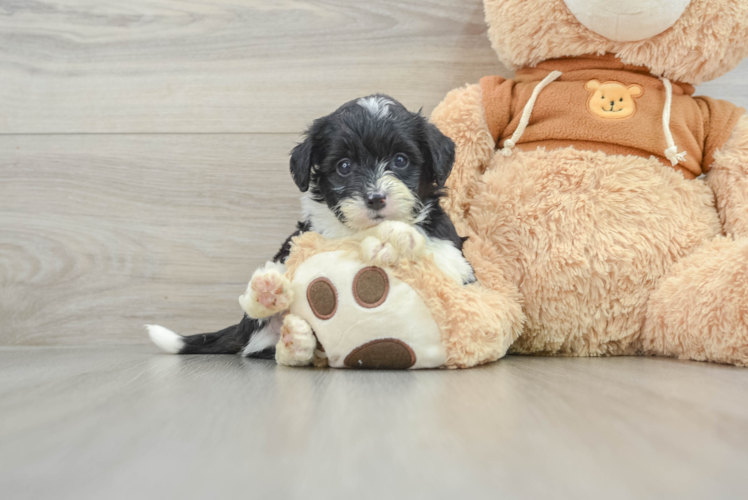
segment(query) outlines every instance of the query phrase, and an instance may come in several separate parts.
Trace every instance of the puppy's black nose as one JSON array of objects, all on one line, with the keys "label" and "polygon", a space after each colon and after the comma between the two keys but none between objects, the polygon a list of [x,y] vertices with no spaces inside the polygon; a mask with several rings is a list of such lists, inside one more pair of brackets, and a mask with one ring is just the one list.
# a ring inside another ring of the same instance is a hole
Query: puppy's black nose
[{"label": "puppy's black nose", "polygon": [[366,203],[368,208],[374,210],[380,210],[384,208],[386,204],[386,194],[382,193],[369,193],[366,198]]},{"label": "puppy's black nose", "polygon": [[614,107],[615,103],[614,101],[610,101],[611,107]]}]

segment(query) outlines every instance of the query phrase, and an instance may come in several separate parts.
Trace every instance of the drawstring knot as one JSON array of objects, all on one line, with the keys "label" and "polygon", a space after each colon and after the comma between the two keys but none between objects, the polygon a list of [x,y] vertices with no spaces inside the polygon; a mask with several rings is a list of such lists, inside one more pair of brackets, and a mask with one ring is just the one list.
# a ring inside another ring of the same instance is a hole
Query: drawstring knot
[{"label": "drawstring knot", "polygon": [[504,146],[501,152],[503,156],[507,156],[505,157],[511,156],[512,152],[512,148],[516,145],[514,141],[512,139],[508,139],[504,142]]},{"label": "drawstring knot", "polygon": [[667,159],[671,161],[672,165],[674,166],[680,162],[680,161],[684,161],[686,156],[687,152],[681,152],[679,153],[677,148],[674,144],[673,146],[669,147],[665,150],[665,155]]}]

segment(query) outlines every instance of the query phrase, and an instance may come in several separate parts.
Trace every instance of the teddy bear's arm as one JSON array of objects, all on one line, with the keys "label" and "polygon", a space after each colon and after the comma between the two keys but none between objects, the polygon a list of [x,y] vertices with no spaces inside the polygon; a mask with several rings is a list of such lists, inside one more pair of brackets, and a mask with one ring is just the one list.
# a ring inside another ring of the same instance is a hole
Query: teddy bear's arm
[{"label": "teddy bear's arm", "polygon": [[473,186],[488,164],[494,153],[495,142],[489,130],[483,105],[481,85],[473,84],[449,92],[443,101],[436,107],[431,116],[431,120],[441,131],[455,142],[456,147],[455,164],[446,184],[449,189],[447,195],[443,201],[443,205],[460,232],[462,223],[460,216],[465,213],[474,190]]},{"label": "teddy bear's arm", "polygon": [[707,176],[707,183],[712,189],[715,195],[717,209],[726,234],[735,237],[748,237],[748,115],[743,115],[735,126],[729,139],[721,150],[714,155],[714,161]]}]

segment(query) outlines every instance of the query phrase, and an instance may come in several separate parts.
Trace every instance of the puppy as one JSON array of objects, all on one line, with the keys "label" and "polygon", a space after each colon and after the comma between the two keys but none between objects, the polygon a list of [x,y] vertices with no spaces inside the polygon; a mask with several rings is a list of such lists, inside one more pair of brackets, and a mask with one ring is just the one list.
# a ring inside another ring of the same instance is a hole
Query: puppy
[{"label": "puppy", "polygon": [[315,231],[328,238],[357,237],[362,239],[362,257],[374,263],[385,264],[401,257],[417,257],[422,253],[429,253],[445,273],[461,283],[475,282],[473,270],[462,254],[462,241],[439,202],[454,161],[454,143],[419,113],[413,113],[389,96],[378,94],[348,102],[330,115],[315,120],[291,154],[290,167],[292,178],[303,194],[301,200],[303,219],[272,260],[255,272],[240,302],[246,313],[240,323],[216,332],[183,337],[158,325],[147,325],[152,341],[167,352],[185,354],[214,354],[241,353],[245,356],[270,359],[274,357],[282,323],[281,313],[288,305],[284,295],[284,263],[289,255],[292,238],[306,231]]}]

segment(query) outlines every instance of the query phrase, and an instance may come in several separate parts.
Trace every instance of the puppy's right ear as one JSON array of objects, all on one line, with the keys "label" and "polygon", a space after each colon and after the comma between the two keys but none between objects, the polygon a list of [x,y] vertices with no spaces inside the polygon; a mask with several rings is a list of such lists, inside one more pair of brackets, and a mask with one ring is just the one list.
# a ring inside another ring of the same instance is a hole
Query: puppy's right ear
[{"label": "puppy's right ear", "polygon": [[313,166],[312,147],[312,139],[308,134],[304,141],[296,145],[292,151],[290,161],[290,171],[293,179],[301,192],[306,192],[309,187],[311,172]]}]

